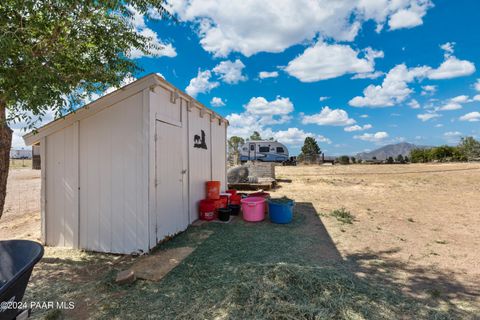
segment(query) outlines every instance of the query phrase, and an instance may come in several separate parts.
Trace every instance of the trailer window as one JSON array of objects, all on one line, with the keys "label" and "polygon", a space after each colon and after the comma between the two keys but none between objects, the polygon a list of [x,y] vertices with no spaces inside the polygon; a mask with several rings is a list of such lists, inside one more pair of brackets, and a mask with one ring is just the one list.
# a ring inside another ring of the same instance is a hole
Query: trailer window
[{"label": "trailer window", "polygon": [[277,147],[276,150],[277,153],[284,153],[284,148],[282,147]]},{"label": "trailer window", "polygon": [[267,147],[263,146],[264,147],[260,146],[259,148],[259,152],[266,153],[267,153],[271,150],[270,149],[267,145]]},{"label": "trailer window", "polygon": [[253,151],[255,151],[255,145],[253,144],[250,145],[250,150]]}]

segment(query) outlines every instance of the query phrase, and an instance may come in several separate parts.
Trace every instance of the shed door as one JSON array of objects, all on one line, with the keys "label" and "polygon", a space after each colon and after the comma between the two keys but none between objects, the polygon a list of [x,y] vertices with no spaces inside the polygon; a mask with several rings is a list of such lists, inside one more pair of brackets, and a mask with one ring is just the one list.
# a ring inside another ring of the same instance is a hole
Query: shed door
[{"label": "shed door", "polygon": [[156,121],[156,174],[155,178],[156,192],[156,232],[157,242],[165,238],[165,237],[179,232],[185,229],[188,224],[188,219],[186,210],[183,188],[185,173],[183,166],[182,128],[177,126],[160,121]]}]

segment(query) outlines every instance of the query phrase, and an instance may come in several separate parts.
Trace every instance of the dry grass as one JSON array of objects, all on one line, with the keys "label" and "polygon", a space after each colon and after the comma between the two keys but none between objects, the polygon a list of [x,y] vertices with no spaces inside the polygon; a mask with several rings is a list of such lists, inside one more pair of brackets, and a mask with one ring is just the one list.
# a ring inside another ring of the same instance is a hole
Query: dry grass
[{"label": "dry grass", "polygon": [[10,159],[10,169],[31,169],[32,167],[32,160],[30,159]]},{"label": "dry grass", "polygon": [[40,170],[33,170],[31,168],[13,169],[10,170],[7,184],[7,193],[4,212],[0,221],[0,240],[5,239],[28,239],[39,240],[40,236]]},{"label": "dry grass", "polygon": [[[480,269],[477,264],[480,259],[480,234],[478,230],[480,226],[480,164],[462,164],[449,164],[371,165],[286,167],[277,167],[277,173],[293,180],[291,184],[283,184],[275,195],[292,197],[298,201],[310,201],[318,212],[326,213],[343,207],[355,215],[355,222],[350,225],[342,225],[327,214],[323,221],[342,257],[352,260],[372,271],[376,269],[375,263],[380,262],[384,264],[385,272],[389,272],[398,284],[403,285],[413,295],[425,294],[420,283],[416,283],[419,270],[429,270],[424,276],[434,279],[442,275],[437,284],[428,283],[443,296],[451,296],[453,301],[463,295],[474,299],[474,303],[479,305]],[[420,288],[407,288],[414,284]],[[421,285],[429,287],[424,281]]]},{"label": "dry grass", "polygon": [[[36,266],[25,300],[75,301],[75,310],[58,312],[34,310],[34,318],[63,315],[73,319],[190,318],[246,319],[251,318],[288,319],[474,319],[480,312],[480,272],[478,268],[480,239],[478,231],[480,224],[480,164],[441,164],[439,165],[299,167],[277,167],[277,174],[293,181],[283,183],[271,196],[278,197],[286,196],[296,201],[295,218],[291,225],[274,225],[267,222],[256,224],[243,223],[225,224],[212,223],[190,228],[184,233],[161,245],[158,250],[191,246],[195,251],[159,282],[138,281],[131,286],[120,286],[113,283],[116,272],[130,267],[137,260],[132,257],[47,248],[45,258]],[[37,213],[32,214],[26,209],[22,213],[8,212],[0,222],[0,238],[7,232],[29,238],[18,223],[38,229]],[[29,175],[18,175],[10,188],[18,181],[32,180]],[[354,216],[353,224],[343,223],[337,218],[351,220]]]}]

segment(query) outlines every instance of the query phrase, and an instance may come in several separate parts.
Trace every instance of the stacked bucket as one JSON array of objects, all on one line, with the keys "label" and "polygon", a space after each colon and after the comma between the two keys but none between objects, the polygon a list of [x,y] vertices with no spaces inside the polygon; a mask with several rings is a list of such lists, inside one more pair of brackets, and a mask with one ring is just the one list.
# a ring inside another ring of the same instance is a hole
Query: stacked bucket
[{"label": "stacked bucket", "polygon": [[200,201],[199,210],[201,220],[211,221],[217,219],[221,221],[229,221],[231,215],[238,215],[240,211],[240,206],[241,196],[236,194],[236,190],[228,190],[224,193],[220,193],[220,181],[206,181],[206,199]]},{"label": "stacked bucket", "polygon": [[224,193],[220,193],[220,181],[206,181],[206,199],[200,201],[199,210],[201,220],[211,221],[216,219],[227,222],[232,215],[239,215],[241,210],[243,216],[243,220],[250,222],[256,222],[263,221],[268,213],[271,222],[279,224],[286,224],[291,222],[293,217],[293,211],[294,201],[289,199],[270,199],[270,194],[265,192],[259,192],[246,195],[237,194],[236,190],[228,190]]}]

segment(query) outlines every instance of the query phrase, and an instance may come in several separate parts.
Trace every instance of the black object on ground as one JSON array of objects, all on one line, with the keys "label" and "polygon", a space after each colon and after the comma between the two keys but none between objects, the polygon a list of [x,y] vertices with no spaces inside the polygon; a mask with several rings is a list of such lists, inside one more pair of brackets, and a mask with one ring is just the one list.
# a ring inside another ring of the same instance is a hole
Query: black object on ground
[{"label": "black object on ground", "polygon": [[227,207],[231,210],[231,215],[237,216],[238,214],[239,216],[240,210],[240,205],[236,205],[232,204]]},{"label": "black object on ground", "polygon": [[42,257],[44,252],[43,246],[36,242],[25,240],[9,240],[5,241],[0,241],[0,320],[8,320],[16,318],[21,313],[26,311],[12,307],[18,306],[23,297],[34,266]]},{"label": "black object on ground", "polygon": [[231,213],[231,209],[227,208],[219,208],[217,211],[218,215],[218,219],[221,221],[229,221]]}]

